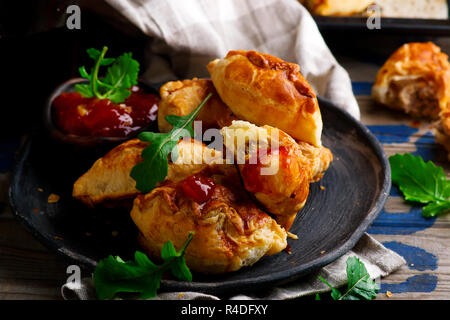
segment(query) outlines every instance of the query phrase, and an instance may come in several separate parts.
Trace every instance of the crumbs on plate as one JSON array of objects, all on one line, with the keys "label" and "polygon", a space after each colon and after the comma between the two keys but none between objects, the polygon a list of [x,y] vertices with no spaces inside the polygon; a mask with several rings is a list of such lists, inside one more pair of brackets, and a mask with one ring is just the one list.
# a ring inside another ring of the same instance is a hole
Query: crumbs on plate
[{"label": "crumbs on plate", "polygon": [[59,201],[60,197],[59,195],[55,194],[54,195],[53,193],[49,195],[48,199],[48,203],[57,203]]},{"label": "crumbs on plate", "polygon": [[292,239],[297,240],[298,240],[298,236],[297,235],[292,233],[288,231],[287,232],[287,236]]}]

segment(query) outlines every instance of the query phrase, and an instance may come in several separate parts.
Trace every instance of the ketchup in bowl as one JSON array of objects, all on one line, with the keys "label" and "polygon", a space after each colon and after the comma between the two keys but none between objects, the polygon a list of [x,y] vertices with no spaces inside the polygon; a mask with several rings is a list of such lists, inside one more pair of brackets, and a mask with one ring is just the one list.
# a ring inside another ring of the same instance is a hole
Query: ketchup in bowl
[{"label": "ketchup in bowl", "polygon": [[57,127],[64,133],[82,136],[121,137],[125,137],[136,131],[141,129],[156,120],[159,100],[158,95],[147,93],[137,86],[132,86],[130,96],[121,103],[116,104],[108,99],[86,98],[77,92],[64,92],[54,99],[52,105],[52,117]]}]

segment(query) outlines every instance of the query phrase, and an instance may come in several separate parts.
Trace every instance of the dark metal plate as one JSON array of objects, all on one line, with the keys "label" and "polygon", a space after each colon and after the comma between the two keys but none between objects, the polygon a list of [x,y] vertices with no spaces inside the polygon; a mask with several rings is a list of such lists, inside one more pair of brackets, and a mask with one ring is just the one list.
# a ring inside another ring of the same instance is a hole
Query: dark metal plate
[{"label": "dark metal plate", "polygon": [[[189,283],[167,279],[162,281],[162,290],[199,291],[215,294],[235,293],[255,290],[292,281],[335,260],[353,247],[383,207],[390,189],[390,168],[385,154],[380,144],[368,129],[345,112],[324,99],[319,99],[324,124],[323,143],[332,150],[335,159],[321,181],[312,185],[307,204],[300,212],[291,230],[299,236],[298,240],[289,240],[292,255],[283,252],[270,257],[265,257],[252,266],[221,276],[205,276],[194,273],[194,281]],[[136,240],[137,231],[128,213],[119,209],[109,210],[89,209],[71,197],[72,187],[75,180],[91,166],[94,160],[107,151],[96,148],[84,149],[62,144],[48,138],[42,130],[38,130],[27,142],[19,155],[10,190],[10,201],[16,216],[42,243],[66,257],[73,263],[81,265],[92,271],[97,262],[109,254],[118,255],[129,260],[139,246]],[[56,193],[61,197],[58,203],[47,203],[49,193]]]}]

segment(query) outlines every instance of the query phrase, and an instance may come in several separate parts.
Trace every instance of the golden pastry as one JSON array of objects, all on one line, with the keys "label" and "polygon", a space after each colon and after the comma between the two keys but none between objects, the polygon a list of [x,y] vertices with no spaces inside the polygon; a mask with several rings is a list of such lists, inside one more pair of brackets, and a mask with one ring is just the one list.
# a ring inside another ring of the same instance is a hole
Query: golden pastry
[{"label": "golden pastry", "polygon": [[450,97],[450,66],[447,55],[441,52],[440,48],[431,42],[424,43],[408,43],[399,48],[386,62],[378,72],[375,83],[372,90],[372,96],[376,101],[393,109],[401,110],[416,117],[425,117],[437,119],[441,110],[447,110]]},{"label": "golden pastry", "polygon": [[303,77],[297,64],[289,63],[273,56],[252,51],[230,51],[224,59],[217,59],[209,63],[207,67],[215,87],[222,100],[233,112],[239,118],[258,125],[268,125],[275,126],[298,140],[305,141],[317,146],[321,146],[322,120],[318,103],[315,93],[308,83]]},{"label": "golden pastry", "polygon": [[[190,232],[195,232],[193,239],[186,251],[185,256],[186,262],[190,269],[198,272],[216,274],[235,271],[245,266],[250,266],[264,256],[276,254],[286,247],[287,233],[268,215],[262,211],[250,200],[241,186],[236,168],[232,165],[221,165],[214,169],[208,168],[198,174],[180,182],[167,181],[146,195],[139,195],[134,201],[131,217],[140,231],[139,240],[146,253],[153,257],[159,257],[162,246],[170,240],[178,250]],[[200,181],[201,187],[191,181]],[[202,192],[208,190],[209,194]],[[205,185],[211,189],[205,189]],[[196,199],[199,192],[199,199]]]},{"label": "golden pastry", "polygon": [[450,160],[450,110],[448,110],[441,113],[441,118],[439,122],[437,124],[433,131],[434,131],[436,142],[444,147],[447,152],[447,158],[449,162]]},{"label": "golden pastry", "polygon": [[158,109],[158,126],[160,132],[169,132],[173,127],[164,118],[169,115],[185,116],[192,112],[210,92],[212,96],[196,117],[196,121],[202,121],[202,129],[205,130],[211,128],[219,128],[231,124],[232,120],[237,119],[232,112],[221,100],[213,86],[211,80],[207,79],[199,79],[195,78],[191,80],[173,81],[165,83],[160,89],[161,100]]},{"label": "golden pastry", "polygon": [[327,16],[348,16],[363,12],[375,1],[371,0],[313,0],[304,0],[299,2],[303,3],[313,14]]},{"label": "golden pastry", "polygon": [[[403,18],[430,19],[448,19],[448,7],[447,0],[359,0],[298,0],[313,14],[327,16],[366,16],[371,15],[375,8],[379,8],[376,12],[380,17]],[[372,7],[372,5],[377,5],[377,7]]]},{"label": "golden pastry", "polygon": [[281,130],[269,126],[259,127],[245,121],[233,121],[232,125],[221,130],[227,151],[232,153],[238,165],[244,185],[246,190],[253,194],[258,201],[264,206],[267,211],[275,215],[277,220],[285,229],[289,230],[299,210],[305,205],[309,192],[309,183],[320,180],[332,160],[332,155],[330,150],[324,147],[316,147],[304,142],[297,144],[294,139]]},{"label": "golden pastry", "polygon": [[[137,164],[142,161],[141,155],[142,151],[148,144],[137,139],[133,139],[121,144],[110,151],[103,157],[95,161],[92,167],[74,183],[73,192],[73,196],[87,205],[92,207],[101,203],[109,207],[117,205],[117,202],[127,199],[132,199],[142,192],[135,188],[136,182],[130,175],[132,168]],[[167,179],[174,181],[182,180],[186,177],[202,170],[209,164],[222,163],[222,153],[218,151],[208,148],[200,142],[193,140],[188,141],[180,140],[178,144],[178,159],[174,162],[170,161],[169,164]]]}]

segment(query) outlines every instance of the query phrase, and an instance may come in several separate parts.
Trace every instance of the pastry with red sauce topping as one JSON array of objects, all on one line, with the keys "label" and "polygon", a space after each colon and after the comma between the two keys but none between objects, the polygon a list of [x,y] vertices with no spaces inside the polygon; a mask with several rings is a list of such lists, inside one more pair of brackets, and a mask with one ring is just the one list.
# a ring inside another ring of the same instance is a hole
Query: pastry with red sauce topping
[{"label": "pastry with red sauce topping", "polygon": [[222,165],[206,168],[201,172],[179,182],[167,181],[161,186],[154,189],[148,194],[136,196],[131,214],[133,220],[139,230],[139,242],[149,255],[153,257],[159,257],[162,248],[166,241],[172,241],[176,248],[181,246],[190,232],[195,232],[193,239],[186,251],[185,256],[186,262],[190,269],[203,273],[216,274],[235,271],[245,266],[250,266],[264,256],[268,256],[281,252],[287,245],[287,233],[274,219],[257,207],[255,203],[248,197],[239,180],[238,172],[233,165]]},{"label": "pastry with red sauce topping", "polygon": [[[255,197],[268,211],[276,216],[276,220],[285,228],[289,230],[299,210],[305,205],[309,192],[309,184],[320,179],[332,160],[332,153],[325,147],[316,147],[305,142],[297,142],[287,134],[279,129],[268,126],[258,127],[246,121],[233,121],[231,126],[222,128],[221,132],[224,137],[224,144],[236,160],[246,190],[252,193]],[[243,143],[238,145],[239,140]]]}]

